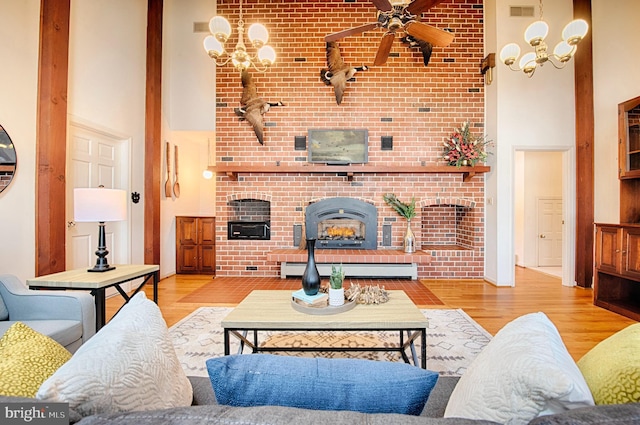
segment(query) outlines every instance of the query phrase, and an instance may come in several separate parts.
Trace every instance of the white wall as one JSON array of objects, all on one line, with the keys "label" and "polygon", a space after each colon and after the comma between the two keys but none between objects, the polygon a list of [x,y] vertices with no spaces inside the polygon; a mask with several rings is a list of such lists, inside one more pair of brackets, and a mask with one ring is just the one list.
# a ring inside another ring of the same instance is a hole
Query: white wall
[{"label": "white wall", "polygon": [[[490,163],[494,167],[486,180],[487,197],[495,198],[495,208],[487,207],[486,279],[499,286],[514,286],[515,247],[514,234],[515,229],[514,172],[515,153],[516,149],[569,149],[575,142],[574,82],[573,61],[561,71],[548,64],[538,69],[532,77],[528,78],[521,72],[513,72],[502,64],[497,62],[493,87],[487,91],[488,104],[495,105],[495,110],[487,110],[487,116],[495,116],[495,134],[489,134],[496,142],[494,158]],[[524,54],[532,48],[526,46],[523,37],[524,30],[535,19],[509,16],[510,0],[496,0],[484,5],[495,8],[486,10],[486,14],[494,14],[498,24],[496,30],[495,45],[487,45],[488,52],[495,52],[498,62],[500,49],[509,42],[518,42]],[[572,19],[572,0],[545,2],[544,17],[550,28],[547,40],[552,49],[561,38],[561,32],[565,24]],[[519,6],[531,5],[535,8],[536,20],[539,15],[537,1],[518,1]]]},{"label": "white wall", "polygon": [[176,131],[215,131],[215,108],[216,104],[215,87],[215,64],[204,51],[203,40],[210,32],[194,32],[194,22],[208,22],[215,13],[215,1],[207,0],[166,0],[164,4],[164,35],[163,44],[165,57],[164,76],[168,84],[164,85],[163,97],[170,128]]},{"label": "white wall", "polygon": [[640,26],[637,21],[640,14],[640,0],[617,0],[614,8],[611,1],[603,0],[592,0],[593,30],[594,95],[595,117],[595,209],[594,213],[596,222],[619,223],[619,208],[618,153],[617,104],[640,95],[640,57],[637,53],[640,45]]},{"label": "white wall", "polygon": [[68,109],[70,118],[82,120],[85,124],[131,139],[131,163],[129,192],[140,192],[142,201],[137,204],[129,202],[130,220],[130,263],[144,264],[144,159],[145,125],[146,55],[146,40],[147,2],[143,0],[72,0],[70,22]]},{"label": "white wall", "polygon": [[[180,196],[176,198],[174,194],[169,198],[164,197],[164,184],[166,177],[166,171],[162,173],[161,216],[160,224],[161,230],[161,278],[174,274],[176,270],[176,245],[175,232],[176,216],[215,216],[215,178],[207,180],[202,177],[202,172],[207,166],[207,139],[212,132],[191,132],[166,130],[164,134],[165,138],[171,145],[171,159],[173,168],[174,147],[178,145],[179,153],[179,174]],[[210,147],[214,150],[215,146]]]},{"label": "white wall", "polygon": [[164,185],[167,175],[164,143],[162,150],[162,177],[160,229],[161,255],[160,273],[163,278],[176,273],[175,216],[215,216],[215,178],[207,180],[202,177],[202,172],[208,165],[208,147],[211,140],[210,150],[215,153],[215,65],[202,48],[202,41],[207,34],[193,32],[193,22],[208,22],[215,12],[215,2],[207,0],[169,0],[164,2],[163,79],[168,84],[163,84],[163,141],[171,144],[171,168],[174,169],[174,147],[178,145],[180,196],[164,197]]},{"label": "white wall", "polygon": [[11,138],[15,146],[17,158],[17,170],[12,182],[0,195],[0,211],[2,218],[0,222],[0,274],[9,273],[16,275],[23,280],[33,276],[35,271],[35,181],[36,156],[35,151],[36,127],[37,77],[39,33],[39,20],[40,0],[0,0],[0,57],[2,61],[0,68],[0,122]]}]

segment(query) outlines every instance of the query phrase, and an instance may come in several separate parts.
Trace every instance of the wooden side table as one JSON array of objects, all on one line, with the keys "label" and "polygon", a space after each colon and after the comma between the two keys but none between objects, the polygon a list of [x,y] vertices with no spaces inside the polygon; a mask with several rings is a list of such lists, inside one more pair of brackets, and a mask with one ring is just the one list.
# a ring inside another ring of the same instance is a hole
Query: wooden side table
[{"label": "wooden side table", "polygon": [[[86,268],[66,271],[26,280],[29,288],[34,289],[89,290],[94,297],[96,312],[96,332],[106,324],[106,312],[105,308],[106,300],[106,289],[113,286],[125,300],[125,304],[144,287],[149,280],[153,279],[153,301],[157,303],[158,299],[159,265],[117,265],[114,270],[99,273],[93,272],[88,272]],[[140,278],[144,279],[130,297],[122,288],[122,284]]]}]

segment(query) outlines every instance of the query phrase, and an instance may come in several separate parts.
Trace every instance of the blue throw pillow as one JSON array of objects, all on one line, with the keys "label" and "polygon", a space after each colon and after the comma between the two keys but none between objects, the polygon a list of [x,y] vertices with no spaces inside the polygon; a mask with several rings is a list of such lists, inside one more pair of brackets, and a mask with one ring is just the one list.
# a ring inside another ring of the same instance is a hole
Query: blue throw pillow
[{"label": "blue throw pillow", "polygon": [[438,379],[437,373],[403,363],[355,359],[335,359],[294,357],[265,354],[235,355],[213,358],[205,361],[218,404],[247,407],[246,406],[276,405],[321,410],[348,410],[369,413],[395,413],[420,415],[429,396]]}]

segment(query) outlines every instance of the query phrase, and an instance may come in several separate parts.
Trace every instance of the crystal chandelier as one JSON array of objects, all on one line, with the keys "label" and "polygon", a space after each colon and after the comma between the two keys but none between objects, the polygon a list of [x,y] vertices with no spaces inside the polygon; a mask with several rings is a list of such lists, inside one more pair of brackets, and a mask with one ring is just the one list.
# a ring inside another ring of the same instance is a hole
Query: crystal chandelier
[{"label": "crystal chandelier", "polygon": [[547,53],[548,48],[545,39],[549,29],[548,25],[543,19],[543,2],[540,0],[539,6],[540,14],[540,19],[527,27],[524,34],[525,41],[534,48],[535,52],[529,52],[522,56],[516,67],[515,64],[520,54],[520,48],[518,44],[512,43],[505,45],[500,52],[500,60],[513,71],[523,71],[529,78],[533,75],[538,65],[542,66],[548,62],[558,69],[563,68],[566,64],[574,55],[577,49],[577,45],[584,37],[588,30],[588,26],[587,22],[581,19],[577,19],[570,22],[564,27],[562,34],[563,40],[556,45],[552,54]]},{"label": "crystal chandelier", "polygon": [[242,0],[240,0],[240,9],[239,18],[237,26],[238,37],[238,41],[233,52],[229,53],[225,51],[224,44],[228,39],[231,34],[231,26],[225,18],[220,16],[214,16],[209,23],[209,29],[212,35],[207,36],[203,41],[204,48],[207,53],[215,62],[216,66],[223,66],[231,61],[234,67],[241,71],[252,66],[258,71],[262,72],[266,71],[269,66],[275,62],[276,55],[274,49],[270,46],[266,44],[268,40],[269,36],[267,29],[261,24],[257,23],[250,25],[248,32],[248,36],[253,46],[257,51],[256,55],[252,56],[248,53],[244,41],[244,32],[243,9]]}]

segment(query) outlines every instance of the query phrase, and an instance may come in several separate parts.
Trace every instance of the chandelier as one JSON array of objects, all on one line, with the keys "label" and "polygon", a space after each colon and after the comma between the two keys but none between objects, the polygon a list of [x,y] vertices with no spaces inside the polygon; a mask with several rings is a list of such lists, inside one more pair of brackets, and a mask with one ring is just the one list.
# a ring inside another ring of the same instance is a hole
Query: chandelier
[{"label": "chandelier", "polygon": [[534,48],[534,52],[530,52],[523,55],[517,66],[514,65],[520,54],[520,48],[518,44],[512,43],[505,45],[500,52],[500,60],[513,71],[523,71],[529,78],[533,75],[538,65],[542,66],[548,62],[558,69],[563,68],[566,64],[574,55],[577,49],[577,45],[584,37],[588,30],[588,26],[587,22],[581,19],[577,19],[570,22],[564,27],[562,34],[563,40],[556,45],[552,54],[547,53],[548,48],[545,39],[549,29],[548,25],[543,19],[543,2],[540,0],[539,6],[540,14],[540,19],[527,27],[524,34],[524,38],[527,43]]},{"label": "chandelier", "polygon": [[266,44],[268,40],[269,36],[267,29],[261,24],[257,23],[253,24],[249,27],[248,34],[249,39],[252,45],[258,52],[253,56],[248,53],[244,41],[244,32],[243,7],[242,0],[240,0],[240,8],[239,19],[237,25],[238,41],[233,52],[231,53],[225,51],[224,44],[228,39],[231,34],[231,26],[225,18],[220,16],[214,16],[209,23],[209,29],[211,34],[205,38],[203,43],[205,51],[215,62],[216,66],[223,66],[231,61],[234,67],[241,71],[253,66],[257,71],[262,72],[266,71],[269,66],[275,62],[276,55],[274,49],[270,46]]}]

